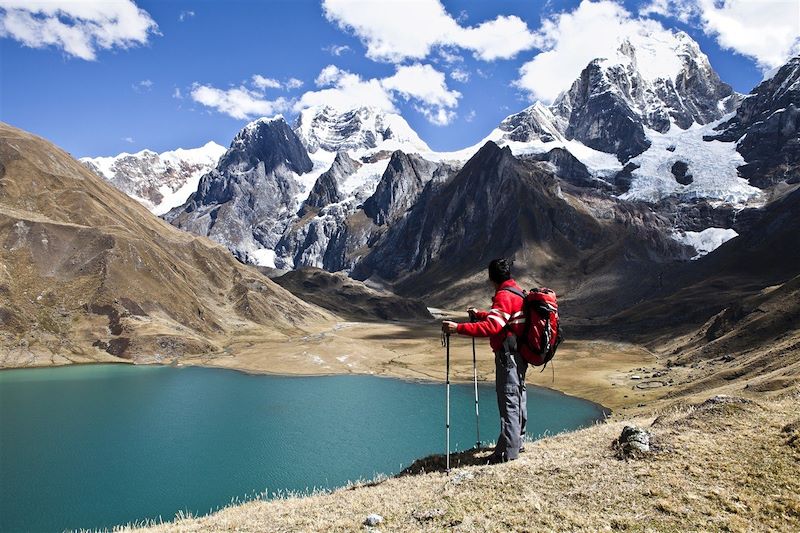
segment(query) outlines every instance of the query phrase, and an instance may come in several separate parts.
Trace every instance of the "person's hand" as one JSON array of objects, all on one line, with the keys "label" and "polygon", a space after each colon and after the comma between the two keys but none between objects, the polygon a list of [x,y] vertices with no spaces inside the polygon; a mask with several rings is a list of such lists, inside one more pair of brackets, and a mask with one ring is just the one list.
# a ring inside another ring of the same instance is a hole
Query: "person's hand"
[{"label": "person's hand", "polygon": [[442,331],[449,334],[456,333],[457,333],[457,323],[450,321],[443,321],[442,324]]},{"label": "person's hand", "polygon": [[476,312],[477,314],[477,308],[473,306],[469,306],[467,310],[469,317],[471,321],[474,321],[477,317]]}]

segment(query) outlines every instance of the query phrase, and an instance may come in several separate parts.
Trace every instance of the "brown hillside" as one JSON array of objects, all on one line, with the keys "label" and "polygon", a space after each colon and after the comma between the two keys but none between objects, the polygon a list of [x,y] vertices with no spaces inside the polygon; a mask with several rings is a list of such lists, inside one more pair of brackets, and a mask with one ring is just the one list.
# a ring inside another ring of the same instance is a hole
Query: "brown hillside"
[{"label": "brown hillside", "polygon": [[156,218],[143,207],[84,168],[77,160],[45,140],[0,122],[0,342],[0,366],[21,366],[123,358],[141,361],[159,361],[190,354],[220,351],[223,339],[239,330],[267,326],[270,335],[290,333],[308,321],[331,317],[327,312],[301,301],[253,269],[235,261],[225,249],[207,239],[189,235]]},{"label": "brown hillside", "polygon": [[354,321],[372,322],[388,320],[395,321],[424,321],[433,320],[423,301],[397,296],[389,292],[380,292],[340,272],[331,273],[318,268],[307,267],[287,272],[278,278],[273,278],[275,282],[302,299]]}]

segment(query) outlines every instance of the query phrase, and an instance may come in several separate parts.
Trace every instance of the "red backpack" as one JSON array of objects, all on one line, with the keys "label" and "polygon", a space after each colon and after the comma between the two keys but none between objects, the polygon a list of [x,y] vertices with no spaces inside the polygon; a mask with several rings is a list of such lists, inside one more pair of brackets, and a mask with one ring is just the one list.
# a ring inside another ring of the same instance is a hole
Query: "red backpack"
[{"label": "red backpack", "polygon": [[559,345],[564,339],[562,331],[560,327],[557,300],[555,292],[547,288],[533,288],[528,293],[510,288],[503,289],[523,298],[522,314],[525,319],[523,332],[517,336],[517,348],[524,359],[534,366],[543,366],[542,371],[553,358]]}]

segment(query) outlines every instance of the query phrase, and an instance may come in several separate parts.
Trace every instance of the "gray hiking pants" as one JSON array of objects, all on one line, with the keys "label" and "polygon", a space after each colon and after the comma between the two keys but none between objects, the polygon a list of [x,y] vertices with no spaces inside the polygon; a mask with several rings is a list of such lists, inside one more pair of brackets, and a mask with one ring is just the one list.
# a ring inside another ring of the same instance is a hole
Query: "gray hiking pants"
[{"label": "gray hiking pants", "polygon": [[525,375],[529,364],[518,352],[502,349],[495,352],[496,376],[496,389],[500,418],[500,432],[494,453],[506,460],[513,460],[517,458],[526,431],[527,415],[527,393],[525,383]]}]

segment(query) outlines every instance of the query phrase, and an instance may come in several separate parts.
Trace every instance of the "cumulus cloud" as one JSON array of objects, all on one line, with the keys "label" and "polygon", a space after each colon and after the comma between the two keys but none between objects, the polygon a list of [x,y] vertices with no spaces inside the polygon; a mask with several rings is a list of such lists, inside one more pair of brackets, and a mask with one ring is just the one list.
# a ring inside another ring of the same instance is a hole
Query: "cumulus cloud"
[{"label": "cumulus cloud", "polygon": [[415,106],[416,109],[425,116],[428,121],[435,125],[442,126],[450,124],[457,116],[455,111],[442,108],[433,108],[422,106]]},{"label": "cumulus cloud", "polygon": [[287,81],[282,82],[274,78],[269,78],[256,73],[251,79],[251,84],[254,89],[262,92],[268,89],[278,89],[293,90],[303,86],[304,82],[303,81],[293,77],[286,80]]},{"label": "cumulus cloud", "polygon": [[644,38],[668,42],[675,39],[672,33],[655,20],[635,18],[618,3],[608,0],[595,2],[584,0],[574,11],[557,14],[545,20],[537,33],[537,38],[543,51],[520,67],[520,76],[516,84],[537,99],[550,103],[562,91],[568,88],[590,61],[599,57],[612,57],[624,38]]},{"label": "cumulus cloud", "polygon": [[284,86],[287,90],[291,90],[299,88],[303,86],[304,82],[301,80],[297,78],[292,77],[287,80]]},{"label": "cumulus cloud", "polygon": [[407,2],[400,0],[386,0],[379,2],[365,2],[357,0],[323,0],[324,15],[344,30],[353,32],[366,46],[368,57],[375,60],[398,62],[408,59],[422,59],[428,56],[434,46],[452,46],[472,51],[477,58],[487,61],[512,58],[521,51],[532,48],[537,40],[523,20],[515,16],[501,16],[474,26],[462,26],[462,21],[453,18],[445,9],[439,0],[416,0],[411,10]]},{"label": "cumulus cloud", "polygon": [[180,22],[184,22],[186,20],[195,16],[195,12],[191,10],[184,10],[186,11],[181,11],[178,18]]},{"label": "cumulus cloud", "polygon": [[203,85],[195,83],[192,87],[190,94],[194,101],[237,119],[245,119],[263,116],[269,116],[289,110],[291,106],[291,102],[283,97],[272,100],[265,99],[262,94],[242,86],[224,90],[208,85]]},{"label": "cumulus cloud", "polygon": [[315,84],[319,87],[324,87],[332,85],[348,73],[334,65],[328,65],[322,69],[315,80]]},{"label": "cumulus cloud", "polygon": [[0,37],[12,38],[29,47],[38,48],[53,46],[62,50],[68,55],[86,60],[95,60],[98,49],[127,48],[146,44],[150,36],[158,33],[158,26],[146,11],[139,8],[132,0],[88,0],[84,1],[56,0],[0,0]]},{"label": "cumulus cloud", "polygon": [[452,79],[461,83],[467,83],[470,78],[470,72],[463,69],[457,68],[450,72],[450,76]]},{"label": "cumulus cloud", "polygon": [[294,107],[295,111],[299,111],[307,107],[322,105],[327,105],[344,109],[359,106],[367,106],[376,107],[388,111],[396,111],[392,97],[377,79],[364,80],[358,75],[329,65],[321,71],[315,82],[321,89],[304,93],[296,103]]},{"label": "cumulus cloud", "polygon": [[252,77],[252,82],[255,87],[263,90],[271,88],[281,88],[282,84],[278,80],[271,78],[267,78],[261,75],[257,74]]},{"label": "cumulus cloud", "polygon": [[657,14],[661,16],[675,18],[683,22],[697,25],[708,35],[715,38],[722,48],[731,50],[754,59],[763,70],[772,69],[782,64],[789,58],[800,53],[800,5],[797,0],[652,0],[639,12],[643,15]]},{"label": "cumulus cloud", "polygon": [[451,108],[457,106],[461,94],[457,91],[448,89],[445,79],[445,75],[429,65],[416,64],[397,68],[395,75],[382,79],[380,84],[389,91],[395,92],[406,100],[415,99],[429,106],[435,107],[438,111],[444,108]]},{"label": "cumulus cloud", "polygon": [[447,125],[457,116],[454,110],[461,95],[458,91],[450,90],[446,84],[445,75],[429,65],[414,64],[397,67],[393,75],[382,79],[363,79],[358,75],[331,65],[325,66],[314,81],[320,90],[307,92],[293,105],[296,111],[315,105],[330,105],[334,107],[347,108],[358,106],[374,106],[389,112],[397,112],[395,103],[398,98],[408,101],[431,122],[438,125]]},{"label": "cumulus cloud", "polygon": [[460,55],[454,52],[449,49],[451,47],[440,47],[438,50],[439,59],[445,63],[449,65],[463,62],[464,58]]},{"label": "cumulus cloud", "polygon": [[414,64],[397,67],[393,75],[382,78],[364,79],[359,75],[330,64],[323,68],[315,80],[317,90],[306,91],[298,98],[284,98],[270,99],[265,97],[265,88],[297,89],[304,83],[293,77],[283,83],[257,74],[252,77],[249,84],[222,90],[206,84],[194,83],[189,94],[194,101],[237,119],[251,118],[285,112],[291,110],[298,112],[310,106],[327,105],[342,109],[364,106],[376,107],[389,112],[395,112],[398,99],[409,102],[432,123],[442,125],[450,123],[456,116],[455,110],[462,94],[447,87],[445,75],[429,65]]}]

